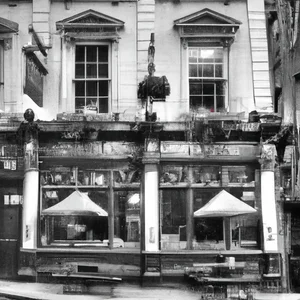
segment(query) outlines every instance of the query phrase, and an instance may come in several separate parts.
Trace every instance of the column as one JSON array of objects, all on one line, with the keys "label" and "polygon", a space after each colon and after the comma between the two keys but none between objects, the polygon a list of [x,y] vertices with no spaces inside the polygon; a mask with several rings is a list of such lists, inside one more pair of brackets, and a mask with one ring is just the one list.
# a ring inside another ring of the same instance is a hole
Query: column
[{"label": "column", "polygon": [[38,212],[39,186],[38,152],[38,125],[33,121],[34,117],[34,113],[31,109],[27,109],[24,114],[25,121],[21,123],[18,133],[24,148],[24,170],[23,193],[22,229],[22,248],[27,249],[37,249],[37,228],[38,224],[37,220]]},{"label": "column", "polygon": [[260,162],[261,164],[261,206],[262,212],[263,234],[263,249],[265,253],[272,252],[278,252],[278,232],[276,204],[275,191],[275,178],[274,174],[275,160],[275,145],[263,145],[262,150]]},{"label": "column", "polygon": [[158,192],[159,184],[159,172],[158,167],[160,154],[159,153],[159,144],[157,140],[153,139],[148,139],[145,141],[146,145],[144,154],[143,158],[144,170],[143,194],[144,208],[144,238],[144,243],[145,251],[159,251],[159,222],[159,190]]}]

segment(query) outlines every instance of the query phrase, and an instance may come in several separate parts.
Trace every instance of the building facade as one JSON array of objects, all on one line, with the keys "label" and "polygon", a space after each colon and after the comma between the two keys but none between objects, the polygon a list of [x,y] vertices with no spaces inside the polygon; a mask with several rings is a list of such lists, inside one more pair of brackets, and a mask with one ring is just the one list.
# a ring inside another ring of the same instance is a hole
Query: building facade
[{"label": "building facade", "polygon": [[9,268],[3,254],[3,276],[30,276],[42,280],[53,280],[62,275],[90,274],[142,279],[192,278],[195,271],[206,277],[206,282],[228,286],[228,292],[246,282],[258,288],[280,291],[288,288],[288,271],[286,260],[283,210],[280,200],[281,172],[280,164],[286,159],[293,144],[293,125],[274,111],[277,97],[269,52],[266,5],[263,0],[201,1],[99,1],[55,0],[23,1],[1,1],[0,36],[0,93],[2,158],[1,183],[3,226],[1,249],[10,249],[13,269]]}]

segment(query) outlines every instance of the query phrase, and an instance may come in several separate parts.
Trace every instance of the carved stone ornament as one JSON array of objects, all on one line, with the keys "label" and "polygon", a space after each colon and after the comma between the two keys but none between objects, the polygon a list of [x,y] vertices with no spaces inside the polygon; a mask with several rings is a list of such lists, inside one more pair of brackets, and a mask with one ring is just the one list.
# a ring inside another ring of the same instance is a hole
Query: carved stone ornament
[{"label": "carved stone ornament", "polygon": [[4,49],[5,51],[13,49],[12,48],[12,40],[11,38],[8,38],[4,39]]},{"label": "carved stone ornament", "polygon": [[263,144],[260,158],[261,168],[263,170],[274,170],[275,164],[275,156],[276,150],[275,145],[273,145],[267,144],[269,145],[264,145]]}]

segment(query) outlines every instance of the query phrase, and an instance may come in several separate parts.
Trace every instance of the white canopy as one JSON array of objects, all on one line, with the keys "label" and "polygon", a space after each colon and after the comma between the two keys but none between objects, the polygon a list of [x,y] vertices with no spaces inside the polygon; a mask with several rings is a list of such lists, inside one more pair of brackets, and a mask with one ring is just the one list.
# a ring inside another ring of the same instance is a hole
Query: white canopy
[{"label": "white canopy", "polygon": [[243,202],[226,191],[223,190],[215,196],[205,205],[194,213],[194,217],[227,217],[240,215],[245,214],[254,213],[257,211],[253,208],[247,204]]},{"label": "white canopy", "polygon": [[53,206],[42,211],[42,215],[50,215],[54,216],[65,215],[95,215],[108,217],[108,213],[98,205],[93,202],[87,195],[76,190],[66,198],[60,202]]}]

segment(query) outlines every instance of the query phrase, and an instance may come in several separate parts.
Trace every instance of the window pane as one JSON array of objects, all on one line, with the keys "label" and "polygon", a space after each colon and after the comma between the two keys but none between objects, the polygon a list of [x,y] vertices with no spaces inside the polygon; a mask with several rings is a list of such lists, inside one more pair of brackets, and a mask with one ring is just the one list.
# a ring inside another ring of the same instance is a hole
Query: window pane
[{"label": "window pane", "polygon": [[217,82],[216,85],[216,94],[219,95],[224,95],[224,83],[223,81],[221,82]]},{"label": "window pane", "polygon": [[98,73],[99,78],[108,78],[108,64],[100,64],[98,65],[99,75]]},{"label": "window pane", "polygon": [[85,105],[85,99],[83,98],[75,98],[75,109],[77,113],[83,113],[83,112]]},{"label": "window pane", "polygon": [[198,107],[203,106],[203,100],[202,98],[204,97],[200,96],[191,96],[190,99],[190,105],[194,108]]},{"label": "window pane", "polygon": [[213,62],[214,60],[214,55],[215,53],[214,49],[205,48],[201,48],[203,49],[200,49],[199,62]]},{"label": "window pane", "polygon": [[[102,191],[98,191],[86,189],[79,191],[83,196],[86,201],[96,204],[101,215],[87,211],[83,214],[79,215],[74,215],[72,214],[60,216],[41,216],[41,239],[42,245],[46,245],[57,244],[61,246],[67,246],[71,243],[75,246],[86,246],[87,241],[92,246],[108,246],[107,240],[108,236],[108,193]],[[43,209],[52,207],[58,203],[62,203],[68,197],[74,197],[73,202],[80,201],[80,194],[74,191],[74,189],[65,188],[63,189],[43,191],[42,205]],[[64,206],[69,205],[65,202]]]},{"label": "window pane", "polygon": [[215,67],[215,77],[223,77],[223,65],[220,64],[216,64]]},{"label": "window pane", "polygon": [[83,81],[76,81],[75,84],[75,96],[84,96],[85,94],[85,82]]},{"label": "window pane", "polygon": [[190,64],[189,69],[189,76],[191,77],[195,77],[199,76],[197,74],[197,65],[195,64]]},{"label": "window pane", "polygon": [[98,49],[98,61],[101,62],[108,62],[108,46],[99,46]]},{"label": "window pane", "polygon": [[99,81],[99,96],[108,96],[108,81]]},{"label": "window pane", "polygon": [[[196,240],[193,245],[195,250],[211,249],[215,250],[220,249],[220,250],[225,249],[223,238],[223,222],[222,218],[194,218],[194,233]],[[211,200],[220,190],[214,189],[207,190],[199,189],[194,189],[194,212],[201,208]]]},{"label": "window pane", "polygon": [[190,83],[190,95],[198,95],[202,94],[202,84],[198,83]]},{"label": "window pane", "polygon": [[[183,241],[181,242],[181,233],[185,228],[186,224],[186,194],[185,190],[176,189],[172,190],[166,190],[166,189],[162,191],[161,207],[162,211],[161,216],[162,228],[161,245],[162,249],[167,250],[178,250],[186,247],[186,238],[183,237]],[[183,244],[181,247],[181,243]]]},{"label": "window pane", "polygon": [[216,97],[217,103],[217,111],[219,111],[225,108],[224,96],[218,96]]},{"label": "window pane", "polygon": [[97,98],[96,97],[94,98],[87,98],[86,101],[86,105],[89,106],[97,106]]},{"label": "window pane", "polygon": [[223,49],[215,49],[215,55],[214,53],[215,62],[223,62]]},{"label": "window pane", "polygon": [[97,62],[97,47],[93,46],[88,46],[86,47],[87,51],[87,56],[86,61],[89,62]]},{"label": "window pane", "polygon": [[85,60],[85,47],[83,46],[76,46],[75,61],[78,62],[84,62]]},{"label": "window pane", "polygon": [[86,67],[86,77],[89,78],[97,78],[97,65],[95,64],[87,64]]},{"label": "window pane", "polygon": [[189,62],[197,62],[198,52],[197,50],[189,50]]},{"label": "window pane", "polygon": [[78,78],[83,78],[85,77],[84,68],[84,64],[76,64],[75,69],[75,77]]},{"label": "window pane", "polygon": [[97,96],[97,81],[87,81],[86,84],[86,95],[89,96]]},{"label": "window pane", "polygon": [[208,64],[204,64],[203,67],[203,77],[214,77],[214,71],[213,67],[215,66]]},{"label": "window pane", "polygon": [[99,113],[107,113],[108,111],[108,98],[100,98],[99,101]]},{"label": "window pane", "polygon": [[139,248],[140,244],[140,194],[136,191],[121,191],[115,192],[114,203],[114,213],[115,217],[114,222],[114,230],[115,236],[123,242],[125,247],[130,248]]},{"label": "window pane", "polygon": [[215,91],[215,84],[207,83],[206,85],[204,82],[203,87],[203,94],[206,95],[214,95]]},{"label": "window pane", "polygon": [[212,112],[216,111],[215,110],[214,105],[214,96],[204,96],[203,99],[203,106],[208,109]]}]

